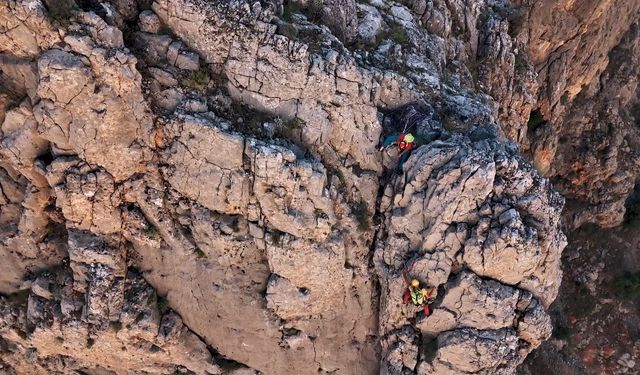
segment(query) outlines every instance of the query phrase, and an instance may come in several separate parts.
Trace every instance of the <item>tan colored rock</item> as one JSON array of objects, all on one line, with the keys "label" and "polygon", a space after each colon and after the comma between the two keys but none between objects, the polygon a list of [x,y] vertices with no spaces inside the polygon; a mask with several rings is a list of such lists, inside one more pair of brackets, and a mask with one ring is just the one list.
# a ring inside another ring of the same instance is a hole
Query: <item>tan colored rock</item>
[{"label": "tan colored rock", "polygon": [[54,44],[60,41],[60,37],[57,31],[53,27],[50,21],[46,10],[43,4],[40,0],[8,0],[0,9],[0,52],[28,58],[37,56],[40,52],[49,48]]},{"label": "tan colored rock", "polygon": [[424,374],[435,373],[442,374],[460,374],[464,373],[491,374],[513,374],[518,363],[518,348],[517,337],[512,330],[507,329],[486,331],[470,329],[463,329],[455,331],[447,332],[438,337],[438,349],[432,364],[421,363],[418,367],[417,374]]},{"label": "tan colored rock", "polygon": [[160,20],[157,15],[150,10],[146,10],[139,13],[138,26],[142,32],[155,34],[159,33],[161,28],[161,24]]},{"label": "tan colored rock", "polygon": [[[141,93],[140,75],[135,68],[136,59],[131,55],[117,48],[122,48],[122,35],[120,31],[91,16],[80,18],[87,23],[77,26],[94,39],[76,37],[72,46],[76,54],[53,49],[43,54],[38,63],[38,70],[41,78],[37,94],[44,99],[35,109],[40,131],[43,137],[52,141],[59,149],[75,152],[90,163],[101,165],[119,181],[140,170],[143,162],[148,157],[145,153],[145,145],[151,125],[151,119]],[[91,50],[97,45],[113,49],[111,55],[104,49]],[[101,144],[111,144],[107,152],[101,150]]]},{"label": "tan colored rock", "polygon": [[[367,5],[348,1],[297,2],[300,12],[287,1],[287,22],[275,18],[285,4],[242,1],[159,0],[130,3],[110,1],[94,13],[80,11],[61,28],[55,43],[25,40],[24,52],[13,45],[21,40],[0,27],[11,48],[0,60],[11,83],[0,85],[3,148],[0,152],[0,257],[0,293],[31,288],[25,302],[0,298],[0,344],[9,343],[0,365],[18,373],[94,373],[299,374],[514,373],[517,364],[550,335],[551,325],[546,309],[556,296],[561,276],[559,262],[565,239],[559,225],[563,200],[499,133],[523,144],[534,137],[523,129],[536,95],[533,67],[518,60],[527,43],[525,31],[513,32],[506,4],[460,1],[414,1],[410,6],[374,1]],[[414,123],[419,144],[398,174],[396,151],[378,152],[380,138]],[[421,307],[401,303],[406,287],[405,274],[435,288],[432,316],[422,317]],[[42,8],[35,0],[32,20],[20,20],[19,28],[33,29]],[[304,9],[319,8],[322,27]],[[415,100],[416,106],[382,113]],[[0,14],[16,14],[14,3]],[[534,159],[540,166],[552,157]]]},{"label": "tan colored rock", "polygon": [[1,148],[0,153],[5,158],[37,187],[46,187],[46,182],[43,176],[42,168],[36,163],[36,159],[47,152],[48,142],[38,135],[36,119],[29,104],[25,100],[19,107],[6,113],[4,122],[0,128],[2,132]]},{"label": "tan colored rock", "polygon": [[516,316],[516,306],[519,296],[519,291],[496,282],[492,280],[484,282],[474,274],[464,272],[459,274],[458,278],[449,286],[443,299],[434,310],[433,314],[420,322],[419,327],[423,333],[434,336],[442,332],[463,327],[471,327],[483,330],[511,327]]},{"label": "tan colored rock", "polygon": [[324,246],[317,246],[302,243],[298,240],[293,241],[285,238],[279,243],[267,244],[267,255],[269,259],[269,266],[272,273],[267,289],[267,306],[279,316],[286,320],[298,319],[311,315],[334,315],[341,309],[340,305],[345,298],[345,292],[344,285],[349,284],[350,272],[344,268],[344,254],[343,245],[335,240],[327,240]]},{"label": "tan colored rock", "polygon": [[[439,138],[415,150],[404,166],[404,180],[396,179],[396,186],[388,186],[381,203],[385,218],[383,223],[387,235],[376,244],[375,258],[384,295],[381,299],[380,326],[385,336],[410,325],[415,318],[424,338],[437,337],[438,355],[435,360],[419,365],[419,373],[437,372],[454,373],[483,371],[494,374],[505,363],[504,373],[513,373],[516,364],[548,334],[548,315],[542,311],[556,298],[561,274],[559,257],[567,241],[558,226],[563,201],[529,165],[515,154],[515,147],[497,140],[495,127],[477,127],[466,135],[441,133]],[[424,318],[419,307],[402,304],[402,295],[406,289],[405,274],[408,279],[416,278],[430,287],[439,288],[432,315]],[[500,332],[505,337],[492,339],[496,341],[507,340],[508,352],[496,347],[487,340],[477,356],[465,357],[466,348],[476,346],[473,342],[486,333],[492,337]],[[527,313],[520,304],[521,289],[530,291],[543,304]],[[435,131],[427,117],[416,125],[418,134],[429,134]],[[533,324],[524,323],[518,332],[511,329],[522,313],[524,322],[533,321],[540,323],[538,332],[532,329]],[[516,345],[518,336],[533,344],[522,352]],[[398,343],[393,340],[383,341],[383,352],[390,352]],[[392,374],[398,366],[383,359],[383,367]],[[492,281],[485,281],[477,276],[490,277]]]}]

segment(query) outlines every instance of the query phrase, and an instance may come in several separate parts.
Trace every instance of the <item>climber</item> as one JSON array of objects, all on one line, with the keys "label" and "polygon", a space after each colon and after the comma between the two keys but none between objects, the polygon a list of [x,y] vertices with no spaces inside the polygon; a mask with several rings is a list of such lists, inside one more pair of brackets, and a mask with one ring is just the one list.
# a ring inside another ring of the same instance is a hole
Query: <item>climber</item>
[{"label": "climber", "polygon": [[411,300],[414,305],[421,307],[423,307],[423,311],[425,316],[429,316],[431,312],[430,311],[429,302],[435,291],[435,288],[428,288],[430,287],[422,288],[420,287],[420,283],[417,279],[413,279],[408,283],[407,280],[406,275],[403,274],[404,278],[407,283],[407,289],[403,295],[403,303],[406,304]]},{"label": "climber", "polygon": [[410,133],[401,133],[399,134],[393,134],[389,136],[384,140],[383,144],[380,149],[381,152],[387,148],[391,146],[397,145],[399,149],[400,153],[400,157],[398,165],[398,169],[401,170],[404,163],[408,158],[412,149],[413,149],[415,140],[414,136]]}]

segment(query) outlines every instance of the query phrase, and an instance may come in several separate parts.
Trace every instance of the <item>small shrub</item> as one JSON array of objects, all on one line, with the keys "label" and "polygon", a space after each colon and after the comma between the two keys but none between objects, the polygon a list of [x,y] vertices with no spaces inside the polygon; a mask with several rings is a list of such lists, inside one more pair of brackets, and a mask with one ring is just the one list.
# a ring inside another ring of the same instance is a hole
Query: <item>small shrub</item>
[{"label": "small shrub", "polygon": [[30,289],[23,289],[25,290],[20,290],[9,295],[8,294],[8,299],[11,303],[20,304],[27,304],[30,293]]},{"label": "small shrub", "polygon": [[285,22],[282,22],[278,24],[277,30],[277,34],[282,35],[286,37],[291,40],[297,40],[298,34],[298,29],[293,25],[289,23]]},{"label": "small shrub", "polygon": [[200,91],[206,88],[211,79],[208,69],[204,67],[197,70],[189,71],[183,78],[181,83],[185,86],[194,90]]},{"label": "small shrub", "polygon": [[490,7],[485,7],[482,11],[478,17],[476,21],[476,25],[477,29],[481,30],[485,29],[486,26],[490,18],[492,12]]},{"label": "small shrub", "polygon": [[596,306],[595,298],[591,294],[589,290],[583,285],[577,285],[575,292],[573,294],[572,303],[568,307],[569,312],[579,318],[583,318],[586,317],[592,313]]},{"label": "small shrub", "polygon": [[292,118],[284,122],[284,126],[289,129],[301,129],[306,123],[305,121],[295,117]]},{"label": "small shrub", "polygon": [[158,310],[162,316],[163,315],[169,310],[169,303],[167,299],[161,296],[158,296],[157,299],[157,304]]},{"label": "small shrub", "polygon": [[347,186],[345,177],[341,170],[335,167],[331,166],[327,166],[327,176],[328,180],[331,180],[331,177],[334,176],[338,179],[341,185],[340,189],[343,193]]},{"label": "small shrub", "polygon": [[92,338],[88,338],[86,344],[86,348],[92,348],[94,346],[95,342],[96,341]]},{"label": "small shrub", "polygon": [[362,200],[352,205],[352,211],[358,223],[358,230],[363,231],[368,231],[370,228],[370,217],[371,215],[368,209],[366,202]]},{"label": "small shrub", "polygon": [[613,280],[612,285],[615,294],[619,297],[623,299],[630,300],[637,300],[640,296],[640,272],[638,273],[626,274],[617,278]]},{"label": "small shrub", "polygon": [[64,26],[68,26],[70,19],[80,10],[75,1],[73,0],[46,0],[46,4],[50,18],[55,21]]},{"label": "small shrub", "polygon": [[317,218],[328,218],[328,216],[323,210],[316,208],[314,210],[314,216]]},{"label": "small shrub", "polygon": [[529,67],[525,59],[522,54],[522,52],[520,52],[515,55],[514,68],[515,72],[520,74],[524,74],[528,71]]},{"label": "small shrub", "polygon": [[134,320],[134,324],[138,324],[139,323],[145,318],[145,314],[141,312],[141,313],[138,314]]},{"label": "small shrub", "polygon": [[302,120],[296,117],[283,121],[281,119],[277,118],[275,122],[276,124],[276,128],[274,134],[275,137],[280,138],[289,139],[291,140],[300,138],[300,132],[306,123]]},{"label": "small shrub", "polygon": [[234,126],[235,130],[259,138],[268,138],[262,125],[266,122],[273,121],[273,116],[268,113],[255,110],[241,103],[234,102],[231,106],[229,113],[225,114],[229,117],[232,117],[236,119]]},{"label": "small shrub", "polygon": [[515,8],[517,9],[512,8],[508,13],[507,18],[509,25],[509,35],[513,37],[517,36],[521,31],[527,20],[527,13],[521,8]]},{"label": "small shrub", "polygon": [[287,22],[291,22],[293,17],[293,14],[298,13],[302,13],[302,8],[301,8],[299,3],[290,1],[287,1],[284,5],[282,19],[286,21]]},{"label": "small shrub", "polygon": [[57,300],[61,300],[62,298],[62,289],[61,285],[55,283],[51,285],[51,292],[55,299]]},{"label": "small shrub", "polygon": [[207,258],[207,256],[205,252],[198,247],[195,247],[193,252],[199,260],[200,259]]},{"label": "small shrub", "polygon": [[633,192],[628,199],[626,203],[626,208],[624,220],[624,226],[629,227],[634,226],[640,224],[640,182],[636,184]]},{"label": "small shrub", "polygon": [[122,328],[122,323],[118,321],[113,321],[109,323],[109,325],[112,331],[113,332],[117,334]]},{"label": "small shrub", "polygon": [[568,328],[562,325],[555,327],[553,330],[552,336],[557,339],[561,340],[565,340],[569,339],[571,334],[571,330]]},{"label": "small shrub", "polygon": [[270,236],[272,243],[276,245],[280,245],[282,240],[282,235],[283,233],[277,230],[273,230],[270,234]]},{"label": "small shrub", "polygon": [[442,118],[441,122],[444,129],[450,132],[459,132],[463,129],[462,128],[458,122],[453,118],[452,117],[447,115]]},{"label": "small shrub", "polygon": [[485,7],[477,19],[476,27],[481,30],[485,29],[489,20],[493,15],[497,16],[500,20],[505,20],[509,23],[508,33],[513,39],[519,34],[526,22],[527,13],[524,8],[516,8],[509,5],[500,5],[496,4],[494,5]]},{"label": "small shrub", "polygon": [[154,224],[148,223],[146,228],[145,229],[145,234],[149,237],[153,238],[157,236],[158,234],[158,229],[153,225]]},{"label": "small shrub", "polygon": [[541,113],[540,110],[535,110],[531,112],[530,117],[527,124],[528,131],[530,132],[534,131],[546,123],[546,122]]},{"label": "small shrub", "polygon": [[368,51],[372,51],[377,49],[383,41],[390,37],[390,31],[383,32],[378,33],[375,37],[375,39],[372,43],[368,44],[361,40],[357,39],[354,46],[356,50],[357,49]]},{"label": "small shrub", "polygon": [[408,45],[407,44],[409,40],[405,29],[402,25],[396,24],[392,29],[390,34],[390,38],[396,43],[402,46]]},{"label": "small shrub", "polygon": [[561,96],[560,101],[562,105],[567,105],[569,101],[568,96],[566,93]]},{"label": "small shrub", "polygon": [[64,338],[59,336],[58,336],[54,339],[59,343],[64,343]]},{"label": "small shrub", "polygon": [[320,23],[321,19],[321,10],[317,7],[312,6],[302,7],[301,3],[295,2],[288,0],[284,5],[282,19],[285,21],[290,23],[293,19],[293,15],[297,13],[305,16],[309,22],[316,23]]}]

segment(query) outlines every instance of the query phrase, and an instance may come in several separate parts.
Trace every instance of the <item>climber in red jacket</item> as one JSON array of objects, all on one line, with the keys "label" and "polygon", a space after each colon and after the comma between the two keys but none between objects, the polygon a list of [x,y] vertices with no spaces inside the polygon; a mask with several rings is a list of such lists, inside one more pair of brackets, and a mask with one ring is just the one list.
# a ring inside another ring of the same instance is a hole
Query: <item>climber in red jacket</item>
[{"label": "climber in red jacket", "polygon": [[400,159],[397,167],[401,170],[404,163],[408,158],[412,149],[414,148],[415,142],[414,144],[415,138],[411,133],[404,134],[393,134],[389,136],[384,140],[383,144],[380,149],[380,152],[391,146],[397,145],[399,149],[400,153]]},{"label": "climber in red jacket", "polygon": [[415,305],[423,308],[423,312],[425,316],[429,316],[431,313],[430,309],[429,304],[435,292],[436,288],[425,287],[421,287],[420,281],[415,278],[409,281],[405,271],[403,273],[403,277],[407,287],[403,295],[403,303],[406,304],[410,301]]}]

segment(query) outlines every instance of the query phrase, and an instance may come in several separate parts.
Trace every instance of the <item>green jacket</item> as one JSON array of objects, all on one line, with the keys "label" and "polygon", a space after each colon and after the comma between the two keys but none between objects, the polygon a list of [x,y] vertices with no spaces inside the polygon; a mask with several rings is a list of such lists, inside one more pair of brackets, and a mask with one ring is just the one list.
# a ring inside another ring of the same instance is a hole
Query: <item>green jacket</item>
[{"label": "green jacket", "polygon": [[411,299],[414,304],[419,306],[424,304],[426,299],[427,291],[424,289],[415,289],[410,291]]}]

